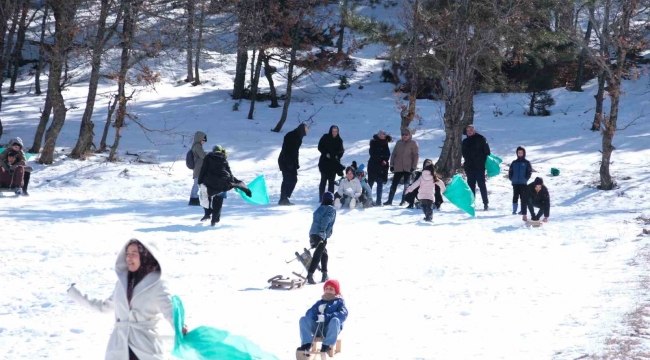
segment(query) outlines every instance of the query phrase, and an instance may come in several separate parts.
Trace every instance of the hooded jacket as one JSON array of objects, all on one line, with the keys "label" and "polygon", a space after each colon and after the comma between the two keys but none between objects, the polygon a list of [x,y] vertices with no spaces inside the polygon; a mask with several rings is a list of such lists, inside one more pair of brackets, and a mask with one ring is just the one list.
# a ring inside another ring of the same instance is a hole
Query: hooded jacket
[{"label": "hooded jacket", "polygon": [[330,175],[334,175],[340,172],[345,168],[340,162],[344,152],[343,141],[340,135],[340,130],[336,137],[332,137],[332,130],[339,127],[332,125],[328,133],[329,134],[324,134],[319,141],[318,149],[321,154],[318,165],[320,173]]},{"label": "hooded jacket", "polygon": [[[157,270],[149,273],[134,287],[131,302],[127,300],[128,278],[128,270],[126,260],[126,243],[118,254],[115,269],[118,279],[111,296],[105,300],[92,299],[80,292],[76,287],[72,286],[68,291],[68,295],[78,303],[92,310],[107,313],[115,313],[115,325],[109,340],[104,360],[124,360],[129,358],[129,347],[140,360],[160,360],[164,359],[161,339],[156,330],[157,325],[162,317],[173,326],[173,309],[170,292],[167,283],[162,275],[162,266]],[[157,261],[161,263],[160,255],[153,245],[140,240],[140,242]]]},{"label": "hooded jacket", "polygon": [[412,184],[407,188],[407,194],[413,191],[419,187],[417,196],[421,200],[428,200],[435,201],[435,191],[436,185],[439,186],[441,194],[445,192],[446,188],[444,184],[441,180],[435,178],[432,172],[431,167],[427,167],[427,168],[423,170],[420,177]]},{"label": "hooded jacket", "polygon": [[209,153],[205,158],[198,178],[198,184],[205,184],[208,191],[208,196],[213,196],[223,192],[226,192],[234,188],[238,188],[242,190],[247,189],[245,184],[233,176],[226,158],[225,154],[219,151]]},{"label": "hooded jacket", "polygon": [[[526,194],[528,198],[530,203],[535,207],[539,208],[543,211],[544,217],[550,217],[550,195],[547,187],[543,184],[543,180],[538,177],[535,181],[528,185]],[[538,193],[535,189],[536,185],[541,185],[541,189]]]},{"label": "hooded jacket", "polygon": [[331,205],[321,205],[314,211],[312,224],[310,230],[309,235],[316,235],[320,236],[324,240],[330,238],[332,234],[333,228],[336,218],[336,209]]},{"label": "hooded jacket", "polygon": [[348,311],[345,305],[344,299],[341,297],[336,297],[335,299],[327,301],[322,299],[318,301],[306,312],[305,316],[315,320],[320,313],[318,308],[325,303],[325,308],[323,313],[325,322],[325,326],[329,326],[328,325],[332,318],[336,318],[340,321],[341,325],[340,331],[343,329],[343,325],[346,320],[348,315]]},{"label": "hooded jacket", "polygon": [[17,137],[10,139],[8,146],[0,155],[0,161],[3,162],[7,161],[9,151],[12,151],[12,146],[16,144],[20,145],[21,149],[18,153],[16,157],[16,161],[14,165],[26,166],[26,159],[25,154],[23,150],[23,143],[21,138]]},{"label": "hooded jacket", "polygon": [[206,134],[200,131],[197,131],[194,136],[193,144],[191,149],[193,154],[195,165],[193,172],[193,179],[199,178],[199,176],[206,153],[202,146],[201,141],[207,138]]},{"label": "hooded jacket", "polygon": [[462,141],[462,155],[465,161],[463,165],[465,171],[485,171],[485,163],[487,158],[491,153],[489,146],[485,137],[477,133],[472,136],[469,136]]},{"label": "hooded jacket", "polygon": [[306,133],[305,129],[306,125],[301,123],[297,128],[287,133],[284,137],[281,151],[278,158],[278,163],[280,171],[287,172],[291,172],[297,175],[297,171],[300,167],[299,162],[299,150],[302,144],[302,140]]},{"label": "hooded jacket", "polygon": [[339,186],[337,192],[341,197],[346,195],[350,195],[347,193],[351,190],[352,194],[351,197],[358,200],[362,193],[363,189],[359,180],[356,176],[352,180],[348,180],[347,177],[343,178],[339,183]]},{"label": "hooded jacket", "polygon": [[389,143],[392,142],[392,138],[389,134],[383,141],[376,133],[370,141],[369,148],[369,153],[370,157],[368,161],[368,175],[369,179],[378,179],[378,181],[387,182],[388,176],[389,165],[391,154],[389,147]]},{"label": "hooded jacket", "polygon": [[528,181],[532,175],[532,167],[529,161],[525,159],[526,154],[526,150],[521,146],[517,148],[516,153],[520,150],[524,151],[523,152],[523,156],[518,158],[511,163],[508,174],[511,181],[512,185],[526,185]]},{"label": "hooded jacket", "polygon": [[410,172],[416,168],[419,161],[419,146],[417,142],[412,139],[412,135],[409,130],[409,135],[408,140],[404,141],[402,138],[397,142],[393,150],[390,161],[390,166],[393,167],[394,172]]}]

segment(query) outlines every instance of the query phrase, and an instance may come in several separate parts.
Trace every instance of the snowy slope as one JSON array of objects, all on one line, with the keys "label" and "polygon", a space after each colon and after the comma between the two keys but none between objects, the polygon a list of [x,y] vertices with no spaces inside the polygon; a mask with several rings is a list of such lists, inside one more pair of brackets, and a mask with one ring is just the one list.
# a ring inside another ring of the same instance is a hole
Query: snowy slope
[{"label": "snowy slope", "polygon": [[[120,163],[105,163],[103,155],[84,161],[67,160],[65,155],[75,143],[86,94],[85,83],[72,86],[64,96],[81,108],[71,110],[58,143],[59,156],[54,166],[35,166],[29,198],[0,197],[0,216],[4,219],[0,244],[0,274],[3,290],[0,295],[0,359],[101,359],[114,317],[88,312],[64,296],[70,282],[94,297],[109,297],[116,280],[113,268],[118,249],[129,237],[152,237],[166,253],[164,267],[173,290],[185,303],[189,326],[211,325],[244,335],[282,359],[290,359],[299,343],[298,319],[321,296],[321,285],[290,292],[268,290],[266,279],[301,269],[296,262],[285,264],[297,250],[307,247],[311,213],[317,207],[318,162],[317,141],[333,123],[339,126],[346,150],[343,162],[367,163],[368,140],[380,129],[398,133],[399,120],[391,85],[379,82],[382,62],[373,59],[378,49],[371,46],[358,54],[360,64],[350,89],[340,92],[334,78],[319,78],[320,88],[305,82],[305,91],[297,90],[282,134],[269,132],[282,112],[258,103],[255,121],[245,120],[249,104],[243,101],[241,110],[233,113],[229,94],[234,68],[233,58],[203,73],[205,84],[197,88],[181,83],[183,65],[165,68],[163,82],[153,91],[140,93],[131,110],[145,125],[168,132],[146,133],[130,122],[120,144]],[[581,93],[553,90],[557,104],[551,117],[522,117],[525,95],[481,95],[476,98],[476,124],[496,154],[509,163],[518,144],[526,147],[537,176],[543,176],[552,196],[551,221],[540,229],[529,229],[511,211],[511,186],[502,175],[487,182],[492,210],[470,218],[446,202],[431,224],[422,221],[422,211],[391,207],[340,212],[330,244],[330,276],[339,279],[350,313],[343,334],[342,359],[569,359],[602,352],[613,329],[625,329],[624,316],[648,293],[636,283],[644,269],[634,258],[649,239],[636,237],[641,227],[633,219],[650,211],[646,198],[649,188],[650,123],[646,117],[616,135],[612,169],[621,188],[608,192],[597,192],[600,134],[588,131],[593,113],[593,82]],[[182,162],[194,130],[207,132],[209,144],[225,145],[234,174],[245,181],[264,173],[273,203],[264,207],[248,205],[234,193],[225,202],[221,224],[216,229],[199,222],[201,208],[187,206],[192,175]],[[276,206],[282,179],[276,163],[284,133],[322,107],[301,149],[301,168],[292,208]],[[26,95],[31,79],[21,81],[18,94],[6,96],[2,114],[6,133],[0,143],[18,135],[30,146],[44,98]],[[426,101],[417,106],[423,121],[415,137],[421,148],[420,160],[438,157],[444,136],[440,121],[441,103]],[[649,110],[647,77],[625,83],[620,125]],[[94,118],[98,135],[106,116],[106,99],[98,102]],[[157,164],[138,163],[127,151]],[[560,168],[562,176],[550,178],[550,167]],[[506,114],[497,118],[492,113],[496,105]],[[99,92],[112,91],[112,84],[103,84]],[[343,104],[334,103],[348,92]]]}]

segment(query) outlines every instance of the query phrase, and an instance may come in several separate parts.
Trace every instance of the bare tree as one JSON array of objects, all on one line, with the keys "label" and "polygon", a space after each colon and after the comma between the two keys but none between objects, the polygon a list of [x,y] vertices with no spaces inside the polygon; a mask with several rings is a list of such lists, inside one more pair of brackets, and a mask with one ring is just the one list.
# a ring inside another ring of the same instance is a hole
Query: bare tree
[{"label": "bare tree", "polygon": [[35,95],[41,95],[42,91],[41,92],[40,76],[44,68],[46,62],[45,57],[45,41],[46,25],[48,21],[49,17],[49,5],[46,0],[45,0],[43,6],[44,10],[42,19],[41,28],[39,50],[39,58],[35,75]]},{"label": "bare tree", "polygon": [[[2,103],[2,88],[6,72],[7,66],[13,45],[13,40],[20,11],[20,7],[18,5],[18,0],[4,0],[0,2],[0,26],[0,102],[0,110]],[[9,19],[12,19],[11,23],[11,27],[8,27]],[[9,28],[8,34],[5,39],[5,33],[7,32],[7,28]]]},{"label": "bare tree", "polygon": [[348,12],[350,11],[349,6],[349,0],[344,0],[340,7],[339,11],[340,15],[340,26],[338,35],[337,46],[337,54],[342,55],[343,53],[343,47],[345,31],[347,24]]},{"label": "bare tree", "polygon": [[11,67],[10,65],[7,73],[11,73],[9,93],[16,93],[15,87],[22,58],[22,52],[27,28],[32,21],[37,12],[35,10],[28,23],[27,20],[27,16],[30,9],[30,4],[29,0],[22,0],[19,5],[21,9],[20,12],[21,13],[18,25],[17,39],[12,56],[13,73],[10,71]]},{"label": "bare tree", "polygon": [[201,2],[201,14],[199,20],[199,29],[196,48],[195,60],[195,64],[194,69],[195,73],[193,85],[195,86],[201,84],[199,70],[200,63],[201,53],[203,46],[203,36],[205,25],[205,20],[207,9],[206,3]]},{"label": "bare tree", "polygon": [[589,13],[589,19],[583,42],[582,43],[582,48],[578,60],[578,68],[576,73],[576,77],[574,85],[571,91],[582,91],[582,86],[584,83],[584,73],[585,63],[588,56],[588,52],[590,51],[590,45],[593,27],[593,23],[591,20],[594,16],[594,12],[595,10],[593,5],[594,4],[590,3],[587,5]]},{"label": "bare tree", "polygon": [[195,28],[194,24],[195,16],[196,0],[186,0],[186,4],[187,22],[186,30],[187,34],[187,46],[186,50],[187,62],[187,73],[186,82],[194,82],[193,63],[193,41]]}]

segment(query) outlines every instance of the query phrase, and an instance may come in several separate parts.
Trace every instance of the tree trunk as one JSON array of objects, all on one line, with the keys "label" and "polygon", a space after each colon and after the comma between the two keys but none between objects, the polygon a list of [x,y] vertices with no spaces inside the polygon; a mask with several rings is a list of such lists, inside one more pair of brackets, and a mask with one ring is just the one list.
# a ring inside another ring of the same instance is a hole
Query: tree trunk
[{"label": "tree trunk", "polygon": [[91,63],[91,72],[85,110],[82,117],[79,136],[76,144],[69,156],[75,159],[83,159],[86,153],[90,151],[93,143],[94,131],[94,124],[92,120],[97,91],[99,80],[101,64],[101,57],[104,52],[105,37],[106,29],[106,22],[109,12],[110,0],[101,0],[101,4],[96,36],[93,45]]},{"label": "tree trunk", "polygon": [[340,30],[338,35],[337,46],[337,54],[342,55],[343,53],[343,46],[345,29],[347,24],[348,6],[348,0],[344,0],[343,4],[342,5],[342,11],[340,11],[341,20],[340,25]]},{"label": "tree trunk", "polygon": [[275,128],[271,131],[276,132],[280,132],[286,120],[291,100],[292,87],[294,79],[293,78],[293,72],[295,63],[297,48],[296,44],[294,43],[291,49],[290,59],[287,78],[287,82],[286,99],[284,103],[281,117]]},{"label": "tree trunk", "polygon": [[236,69],[233,92],[232,98],[236,100],[242,99],[245,87],[246,77],[246,71],[248,60],[247,47],[245,42],[245,38],[240,26],[240,32],[238,38]]},{"label": "tree trunk", "polygon": [[112,117],[117,105],[118,100],[118,96],[116,95],[111,105],[111,100],[109,100],[107,117],[105,126],[100,143],[100,146],[97,152],[104,152],[107,147],[106,143],[110,126],[112,123]]},{"label": "tree trunk", "polygon": [[37,128],[32,147],[29,151],[31,153],[39,153],[41,149],[42,142],[44,134],[48,124],[52,108],[51,92],[47,92],[43,109],[40,118],[39,124]]},{"label": "tree trunk", "polygon": [[598,90],[596,96],[595,94],[596,104],[595,113],[591,129],[591,131],[599,131],[600,129],[603,118],[603,108],[605,88],[605,74],[601,71],[598,75]]},{"label": "tree trunk", "polygon": [[[20,7],[18,4],[18,0],[15,0],[10,3],[8,7],[8,11],[11,11],[12,17],[12,24],[9,30],[6,41],[4,45],[4,49],[0,49],[0,93],[3,84],[6,73],[8,63],[13,45],[13,39],[16,29],[17,24],[19,17],[20,11]],[[1,35],[4,36],[4,33]]]},{"label": "tree trunk", "polygon": [[44,6],[44,12],[41,27],[40,41],[39,50],[39,59],[36,71],[35,78],[35,95],[41,95],[40,76],[42,72],[45,65],[45,49],[44,45],[45,39],[45,33],[49,12],[49,7],[46,1],[43,6]]},{"label": "tree trunk", "polygon": [[52,48],[50,73],[48,85],[48,96],[51,92],[51,97],[53,112],[53,121],[45,136],[45,142],[39,160],[39,164],[52,164],[54,157],[54,152],[56,141],[65,121],[67,111],[61,91],[61,75],[63,66],[66,61],[68,51],[74,35],[75,24],[74,19],[78,6],[79,0],[60,0],[51,2],[51,6],[55,21],[55,42]]},{"label": "tree trunk", "polygon": [[590,13],[590,18],[583,43],[583,47],[580,53],[578,61],[578,67],[577,71],[576,78],[572,91],[583,91],[582,86],[584,82],[583,78],[584,76],[584,70],[586,58],[588,54],[589,46],[590,41],[593,27],[593,23],[591,20],[594,14],[594,7],[590,5],[589,9]]},{"label": "tree trunk", "polygon": [[22,51],[24,43],[27,27],[27,17],[29,9],[29,1],[23,0],[21,4],[21,13],[18,28],[17,38],[16,43],[13,54],[12,54],[13,72],[9,71],[11,74],[10,86],[9,93],[16,93],[15,86],[20,67],[20,62],[22,58]]},{"label": "tree trunk", "polygon": [[250,107],[248,117],[249,120],[253,120],[254,111],[257,94],[262,64],[262,60],[265,56],[264,49],[260,47],[259,51],[254,71],[253,72],[254,75],[252,81],[251,86],[250,103]]},{"label": "tree trunk", "polygon": [[445,132],[446,136],[440,156],[436,164],[436,172],[444,178],[449,178],[453,176],[457,170],[461,168],[463,127],[460,121],[462,114],[462,101],[459,99],[454,99],[450,101],[446,101],[444,117]]},{"label": "tree trunk", "polygon": [[186,82],[190,82],[194,81],[192,68],[193,64],[192,55],[193,57],[193,44],[194,28],[195,6],[195,0],[187,0],[187,5],[186,10],[188,15],[187,32],[187,75]]},{"label": "tree trunk", "polygon": [[270,108],[278,108],[279,106],[276,89],[274,85],[274,80],[273,82],[272,74],[274,73],[274,69],[270,66],[269,61],[269,57],[265,54],[263,58],[265,72],[265,76],[269,84],[270,90],[270,95],[271,101]]},{"label": "tree trunk", "polygon": [[530,95],[529,110],[527,115],[530,116],[534,116],[535,114],[535,107],[534,107],[537,96],[537,94],[534,90]]},{"label": "tree trunk", "polygon": [[199,22],[199,30],[196,48],[195,60],[195,64],[194,68],[195,72],[194,81],[193,85],[196,86],[201,84],[199,73],[200,57],[202,49],[203,39],[204,22],[206,10],[205,8],[205,4],[203,4],[201,10],[201,14]]},{"label": "tree trunk", "polygon": [[255,72],[256,60],[256,56],[257,52],[255,48],[254,48],[252,52],[250,74],[250,80],[251,87],[254,80]]}]

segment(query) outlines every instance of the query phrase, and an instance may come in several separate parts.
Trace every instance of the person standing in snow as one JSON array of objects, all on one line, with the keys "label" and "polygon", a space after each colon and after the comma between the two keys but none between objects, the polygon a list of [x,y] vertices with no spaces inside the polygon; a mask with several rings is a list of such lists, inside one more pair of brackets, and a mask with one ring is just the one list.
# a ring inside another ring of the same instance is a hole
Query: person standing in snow
[{"label": "person standing in snow", "polygon": [[203,145],[207,142],[207,138],[206,134],[200,131],[197,131],[194,136],[194,138],[191,150],[192,152],[194,162],[193,177],[193,187],[192,185],[190,200],[188,205],[193,206],[200,206],[199,196],[198,194],[199,186],[198,179],[206,153],[203,148]]},{"label": "person standing in snow", "polygon": [[343,169],[345,168],[341,163],[341,159],[344,153],[343,141],[340,136],[338,126],[332,125],[329,130],[328,134],[324,134],[319,141],[318,149],[321,154],[318,165],[321,175],[321,179],[319,187],[319,202],[322,202],[322,196],[325,191],[327,184],[327,191],[334,192],[334,183],[336,175],[343,176]]},{"label": "person standing in snow", "polygon": [[381,129],[370,141],[369,148],[369,153],[370,157],[368,161],[368,183],[371,189],[375,183],[377,183],[376,198],[375,206],[382,206],[383,185],[387,183],[390,157],[391,155],[389,147],[389,143],[392,142],[392,137],[388,135]]},{"label": "person standing in snow", "polygon": [[488,197],[486,185],[485,164],[487,158],[491,153],[490,148],[485,137],[477,133],[473,125],[466,126],[466,133],[467,137],[462,141],[462,155],[464,159],[464,170],[467,177],[468,185],[475,195],[477,183],[479,188],[484,206],[484,210],[488,210]]},{"label": "person standing in snow", "polygon": [[[537,177],[533,183],[529,184],[526,190],[527,203],[531,216],[531,220],[536,221],[540,220],[542,213],[544,216],[543,222],[547,222],[550,215],[550,195],[546,186],[543,185],[543,178]],[[522,221],[528,221],[526,207],[522,208],[523,216]],[[535,208],[541,209],[535,214]]]},{"label": "person standing in snow", "polygon": [[299,321],[301,341],[302,345],[296,350],[299,351],[309,352],[312,347],[312,342],[315,337],[322,335],[323,339],[322,346],[320,350],[321,353],[327,353],[336,343],[338,337],[348,316],[348,311],[340,291],[340,285],[337,280],[331,279],[324,283],[324,293],[321,299],[314,304]]},{"label": "person standing in snow", "polygon": [[278,158],[279,167],[283,177],[281,188],[281,195],[278,204],[281,205],[295,205],[289,201],[297,183],[297,172],[300,167],[299,162],[299,150],[302,144],[302,138],[308,134],[308,126],[302,122],[296,129],[287,133],[284,137],[281,151]]},{"label": "person standing in snow", "polygon": [[425,216],[424,221],[432,221],[433,210],[436,194],[436,187],[439,187],[441,192],[444,192],[446,188],[443,182],[436,177],[434,164],[430,163],[423,168],[421,175],[413,184],[409,186],[406,192],[409,193],[418,188],[418,197],[420,201],[421,207]]},{"label": "person standing in snow", "polygon": [[355,171],[353,167],[348,167],[346,170],[346,177],[339,182],[338,190],[335,196],[334,208],[350,207],[350,209],[354,209],[362,193],[362,187],[359,181],[355,176]]},{"label": "person standing in snow", "polygon": [[417,142],[412,139],[412,132],[408,129],[402,129],[401,133],[402,137],[396,144],[393,150],[390,160],[390,171],[394,173],[388,200],[382,205],[392,205],[393,199],[401,179],[404,183],[404,190],[400,204],[402,207],[405,203],[404,198],[408,184],[416,168],[419,161],[419,146]]},{"label": "person standing in snow", "polygon": [[511,214],[515,215],[517,214],[519,198],[521,199],[522,215],[527,203],[526,190],[528,181],[532,175],[532,167],[530,163],[526,158],[526,150],[521,145],[516,149],[517,159],[512,162],[509,169],[509,178],[512,184],[513,190],[513,202],[512,206],[513,210]]},{"label": "person standing in snow", "polygon": [[31,170],[32,168],[26,165],[26,157],[22,147],[24,147],[22,139],[20,137],[16,137],[9,140],[8,147],[0,155],[0,162],[3,162],[7,160],[7,156],[10,151],[16,152],[16,162],[15,167],[21,166],[23,169],[22,182],[23,182],[21,194],[24,196],[29,196],[28,190],[28,186],[30,179]]},{"label": "person standing in snow", "polygon": [[244,183],[233,176],[227,160],[227,150],[219,145],[215,145],[210,153],[205,158],[201,167],[198,179],[198,185],[205,184],[209,201],[209,207],[204,209],[205,213],[201,221],[206,221],[212,217],[211,226],[215,226],[220,220],[221,210],[224,198],[226,198],[226,192],[236,188],[242,190],[248,197],[252,197],[252,193]]},{"label": "person standing in snow", "polygon": [[[160,360],[164,358],[162,350],[162,341],[155,330],[161,315],[174,327],[173,305],[167,283],[162,274],[159,257],[156,247],[138,239],[130,239],[121,249],[118,255],[115,267],[118,279],[112,294],[107,300],[92,299],[81,293],[73,283],[67,291],[68,296],[80,304],[92,310],[105,313],[114,312],[116,322],[108,344],[105,356],[105,360]],[[183,333],[187,334],[187,328],[183,327]]]},{"label": "person standing in snow", "polygon": [[334,201],[334,194],[328,191],[322,195],[322,204],[313,212],[313,221],[309,232],[311,249],[315,249],[308,271],[307,280],[309,284],[316,284],[313,275],[320,263],[322,275],[321,283],[328,280],[328,255],[326,247],[328,239],[332,236],[333,228],[336,218],[336,210],[333,205]]}]

